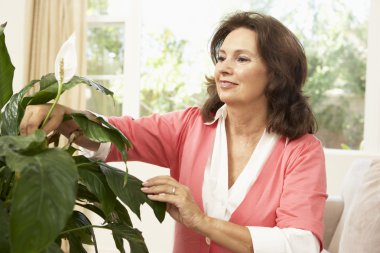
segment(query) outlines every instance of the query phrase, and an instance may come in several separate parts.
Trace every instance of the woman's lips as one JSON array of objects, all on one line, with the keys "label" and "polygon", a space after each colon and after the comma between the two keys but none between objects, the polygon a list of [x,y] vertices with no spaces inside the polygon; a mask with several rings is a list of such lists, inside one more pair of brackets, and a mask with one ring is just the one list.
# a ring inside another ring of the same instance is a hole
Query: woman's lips
[{"label": "woman's lips", "polygon": [[236,86],[237,84],[231,82],[225,81],[220,81],[220,87],[223,88],[231,88]]}]

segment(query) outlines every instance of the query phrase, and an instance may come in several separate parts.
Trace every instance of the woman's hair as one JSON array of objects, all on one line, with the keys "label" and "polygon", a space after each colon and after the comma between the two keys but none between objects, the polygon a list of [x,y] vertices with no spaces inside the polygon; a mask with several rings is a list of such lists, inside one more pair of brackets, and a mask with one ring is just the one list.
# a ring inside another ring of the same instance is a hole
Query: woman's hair
[{"label": "woman's hair", "polygon": [[[253,12],[238,12],[228,17],[222,21],[211,40],[210,50],[212,61],[216,64],[219,50],[224,40],[229,33],[235,29],[243,27],[255,31],[257,35],[257,47],[259,54],[267,67],[268,77],[268,83],[265,90],[265,94],[268,102],[268,114],[267,131],[288,137],[290,139],[295,139],[307,133],[315,133],[317,128],[316,122],[310,106],[307,101],[307,97],[303,95],[302,88],[305,82],[307,74],[307,63],[305,54],[302,46],[294,34],[281,23],[273,17]],[[203,119],[207,122],[211,121],[216,111],[224,104],[218,96],[214,77],[206,77],[207,91],[209,96],[202,108],[202,113]]]}]

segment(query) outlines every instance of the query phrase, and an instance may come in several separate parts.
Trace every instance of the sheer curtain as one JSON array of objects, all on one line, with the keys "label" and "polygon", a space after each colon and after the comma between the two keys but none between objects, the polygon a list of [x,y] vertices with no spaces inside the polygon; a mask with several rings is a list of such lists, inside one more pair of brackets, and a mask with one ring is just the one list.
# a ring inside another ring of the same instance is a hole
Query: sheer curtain
[{"label": "sheer curtain", "polygon": [[[26,49],[25,84],[34,79],[40,79],[41,76],[54,71],[54,66],[55,58],[62,44],[71,34],[75,32],[77,44],[78,64],[78,68],[76,74],[83,75],[86,71],[85,51],[86,17],[86,12],[87,0],[27,0],[27,6]],[[78,109],[85,109],[84,87],[80,85],[75,88],[65,93],[60,99],[60,103]]]}]

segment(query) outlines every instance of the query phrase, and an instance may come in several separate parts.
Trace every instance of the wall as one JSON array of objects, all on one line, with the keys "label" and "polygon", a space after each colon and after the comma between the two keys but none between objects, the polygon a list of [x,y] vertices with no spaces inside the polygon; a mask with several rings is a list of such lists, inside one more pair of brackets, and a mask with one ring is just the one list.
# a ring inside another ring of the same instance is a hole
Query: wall
[{"label": "wall", "polygon": [[25,39],[25,28],[24,30],[26,19],[25,20],[26,6],[26,0],[0,0],[0,23],[8,22],[5,31],[7,47],[13,64],[15,67],[15,74],[13,82],[13,87],[14,91],[18,91],[26,84],[23,84],[25,49],[24,45],[23,43]]}]

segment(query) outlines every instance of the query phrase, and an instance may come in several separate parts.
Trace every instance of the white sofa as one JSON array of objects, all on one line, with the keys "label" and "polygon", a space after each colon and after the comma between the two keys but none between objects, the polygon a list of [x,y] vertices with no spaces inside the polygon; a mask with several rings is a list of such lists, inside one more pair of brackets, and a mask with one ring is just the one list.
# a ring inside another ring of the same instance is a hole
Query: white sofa
[{"label": "white sofa", "polygon": [[354,161],[344,179],[342,192],[340,196],[329,196],[327,202],[325,212],[325,227],[324,240],[325,252],[334,253],[373,253],[380,252],[380,160],[361,159]]}]

